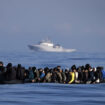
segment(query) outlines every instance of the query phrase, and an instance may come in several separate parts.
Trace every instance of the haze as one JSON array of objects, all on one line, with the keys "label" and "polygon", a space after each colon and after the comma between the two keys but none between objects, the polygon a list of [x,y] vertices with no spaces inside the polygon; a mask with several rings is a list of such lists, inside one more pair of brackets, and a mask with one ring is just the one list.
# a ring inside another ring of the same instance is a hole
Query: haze
[{"label": "haze", "polygon": [[45,39],[48,37],[55,43],[60,43],[63,47],[68,48],[72,48],[77,49],[78,52],[105,52],[105,4],[105,0],[0,0],[0,51],[27,51],[29,50],[27,46],[29,44],[37,44],[40,40]]}]

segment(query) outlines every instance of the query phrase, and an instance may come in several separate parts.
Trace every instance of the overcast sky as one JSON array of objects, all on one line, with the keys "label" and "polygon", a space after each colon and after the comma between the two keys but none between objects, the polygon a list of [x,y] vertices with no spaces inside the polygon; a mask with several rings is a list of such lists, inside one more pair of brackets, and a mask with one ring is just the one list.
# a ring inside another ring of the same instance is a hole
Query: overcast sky
[{"label": "overcast sky", "polygon": [[78,50],[76,51],[83,52],[105,52],[105,0],[0,0],[0,51],[7,51],[11,50],[24,51],[22,50],[27,51],[29,50],[27,46],[29,44],[35,44],[41,40],[47,38],[45,37],[49,37],[54,43],[58,43],[62,45],[63,47],[68,48],[74,48]]}]

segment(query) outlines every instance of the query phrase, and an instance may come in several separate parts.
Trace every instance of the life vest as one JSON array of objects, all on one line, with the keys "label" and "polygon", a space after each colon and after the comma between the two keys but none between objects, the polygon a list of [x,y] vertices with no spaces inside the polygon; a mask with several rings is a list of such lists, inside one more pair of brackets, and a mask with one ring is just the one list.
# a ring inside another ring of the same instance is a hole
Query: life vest
[{"label": "life vest", "polygon": [[71,80],[67,83],[69,84],[73,83],[75,79],[75,73],[74,72],[70,72],[71,78]]}]

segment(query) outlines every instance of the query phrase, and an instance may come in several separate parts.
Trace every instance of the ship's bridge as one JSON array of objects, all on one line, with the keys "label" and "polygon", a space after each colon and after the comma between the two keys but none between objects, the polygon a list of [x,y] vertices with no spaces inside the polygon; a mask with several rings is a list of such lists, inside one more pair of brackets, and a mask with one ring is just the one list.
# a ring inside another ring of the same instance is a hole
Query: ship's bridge
[{"label": "ship's bridge", "polygon": [[54,45],[51,41],[47,40],[49,41],[42,41],[38,44],[43,45],[53,47]]}]

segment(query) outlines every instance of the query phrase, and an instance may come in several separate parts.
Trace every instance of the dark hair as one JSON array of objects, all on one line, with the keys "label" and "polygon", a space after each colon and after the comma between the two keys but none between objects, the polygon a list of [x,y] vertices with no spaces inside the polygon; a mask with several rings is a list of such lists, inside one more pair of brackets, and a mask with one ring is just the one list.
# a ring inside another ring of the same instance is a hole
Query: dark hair
[{"label": "dark hair", "polygon": [[98,66],[97,69],[97,71],[103,70],[103,67],[102,66]]},{"label": "dark hair", "polygon": [[85,69],[89,70],[90,66],[91,68],[90,64],[86,64],[85,67]]},{"label": "dark hair", "polygon": [[73,70],[76,69],[76,65],[74,65],[70,68]]},{"label": "dark hair", "polygon": [[21,68],[21,64],[18,64],[18,68]]},{"label": "dark hair", "polygon": [[7,69],[9,67],[12,67],[12,63],[8,63],[7,65]]},{"label": "dark hair", "polygon": [[1,60],[0,63],[1,64],[3,65],[3,62]]},{"label": "dark hair", "polygon": [[57,68],[62,66],[58,65]]},{"label": "dark hair", "polygon": [[37,69],[36,68],[35,66],[33,67],[32,68],[33,71]]},{"label": "dark hair", "polygon": [[81,66],[81,70],[84,70],[86,68],[83,66]]},{"label": "dark hair", "polygon": [[47,67],[45,67],[44,70],[47,71],[50,69]]}]

